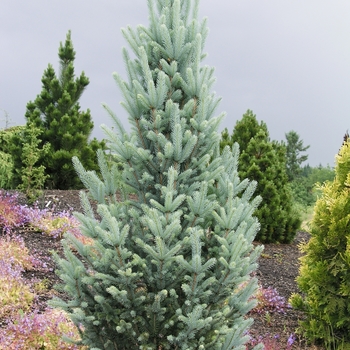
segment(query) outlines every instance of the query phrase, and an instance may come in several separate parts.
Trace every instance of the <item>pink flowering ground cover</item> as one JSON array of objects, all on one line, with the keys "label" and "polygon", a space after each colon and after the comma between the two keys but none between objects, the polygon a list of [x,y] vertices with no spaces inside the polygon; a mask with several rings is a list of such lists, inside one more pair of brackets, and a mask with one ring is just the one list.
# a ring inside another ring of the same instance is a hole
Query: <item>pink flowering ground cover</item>
[{"label": "pink flowering ground cover", "polygon": [[47,209],[33,208],[18,203],[18,194],[11,194],[1,191],[0,196],[0,281],[0,349],[83,349],[83,347],[75,345],[64,340],[63,336],[68,339],[79,340],[79,334],[76,328],[63,312],[58,310],[52,310],[40,302],[42,298],[49,290],[49,282],[36,275],[37,270],[43,273],[53,272],[53,268],[47,267],[47,262],[51,258],[47,256],[42,258],[37,250],[31,251],[26,247],[25,239],[36,233],[52,240],[58,241],[69,230],[79,238],[78,221],[68,212],[55,213]]}]

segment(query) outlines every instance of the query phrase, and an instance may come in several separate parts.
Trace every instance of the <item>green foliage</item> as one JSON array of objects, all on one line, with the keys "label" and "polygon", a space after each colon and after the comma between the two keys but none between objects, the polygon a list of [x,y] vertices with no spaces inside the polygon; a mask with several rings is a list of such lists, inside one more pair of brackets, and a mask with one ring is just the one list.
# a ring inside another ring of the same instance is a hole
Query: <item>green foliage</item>
[{"label": "green foliage", "polygon": [[14,263],[7,255],[6,259],[0,259],[0,319],[10,318],[16,315],[21,310],[27,310],[29,309],[34,298],[34,295],[31,291],[29,286],[25,284],[25,282],[21,275],[22,269],[21,265]]},{"label": "green foliage", "polygon": [[22,181],[18,188],[26,194],[29,203],[34,203],[37,198],[42,194],[42,190],[44,186],[44,182],[49,175],[45,175],[45,169],[44,165],[36,166],[39,159],[45,156],[49,150],[49,144],[45,144],[41,149],[39,148],[41,131],[32,124],[30,124],[23,132],[22,151],[22,162],[23,166],[20,172]]},{"label": "green foliage", "polygon": [[[48,175],[45,175],[45,167],[42,165],[38,165],[39,160],[43,158],[48,152],[49,148],[49,144],[45,144],[44,146],[40,146],[41,142],[40,137],[42,131],[31,123],[24,126],[14,127],[0,131],[0,148],[5,152],[4,157],[4,161],[0,166],[4,173],[4,180],[8,181],[1,187],[7,189],[17,188],[24,192],[27,196],[29,203],[35,202],[44,187],[44,183]],[[0,175],[0,183],[2,177]],[[8,169],[7,173],[4,172]]]},{"label": "green foliage", "polygon": [[0,167],[0,188],[6,189],[10,189],[13,173],[13,163],[11,155],[8,154],[1,151],[0,152],[0,156],[1,160]]},{"label": "green foliage", "polygon": [[318,196],[320,195],[319,186],[328,181],[333,181],[335,174],[334,169],[329,166],[323,167],[321,164],[317,167],[311,167],[308,165],[300,169],[302,174],[290,182],[290,186],[292,193],[293,201],[294,201],[305,207],[313,206],[316,201]]},{"label": "green foliage", "polygon": [[[206,21],[198,22],[198,1],[182,0],[163,1],[149,0],[150,27],[126,28],[123,32],[136,58],[132,60],[125,48],[123,52],[129,80],[124,82],[117,73],[115,78],[124,96],[123,105],[128,114],[132,132],[127,133],[118,119],[110,111],[115,123],[114,129],[105,128],[113,158],[107,160],[103,153],[99,152],[100,177],[95,171],[87,171],[77,156],[72,161],[88,192],[80,192],[84,213],[76,213],[83,234],[92,241],[90,245],[84,245],[69,234],[63,242],[65,258],[55,255],[59,268],[57,273],[62,280],[60,288],[70,296],[68,300],[54,300],[52,304],[67,311],[76,325],[82,325],[82,344],[94,349],[244,349],[248,338],[245,334],[252,321],[247,315],[256,303],[253,296],[257,288],[257,280],[251,276],[262,248],[252,244],[260,225],[253,214],[261,199],[252,197],[257,183],[239,179],[238,170],[239,146],[226,147],[220,155],[220,136],[217,131],[222,115],[213,116],[219,101],[210,90],[214,81],[212,68],[199,65],[204,57],[203,48],[207,32]],[[126,185],[132,192],[132,196],[122,195],[122,202],[117,201],[116,192],[125,190]],[[97,203],[97,214],[92,208],[90,198]],[[120,171],[123,185],[117,180]]]},{"label": "green foliage", "polygon": [[224,134],[224,138],[221,142],[221,148],[225,143],[229,145],[235,142],[239,143],[241,149],[239,174],[241,178],[248,178],[258,182],[257,193],[261,196],[263,200],[262,204],[255,213],[259,220],[261,227],[256,239],[266,243],[275,242],[288,243],[292,241],[301,222],[300,215],[293,205],[290,188],[289,189],[286,172],[286,162],[285,149],[284,145],[274,141],[270,141],[268,130],[266,125],[262,120],[259,124],[253,112],[249,110],[243,116],[241,120],[236,123],[231,138]]},{"label": "green foliage", "polygon": [[307,177],[310,179],[310,183],[314,184],[318,183],[322,184],[327,181],[333,181],[335,177],[335,170],[328,165],[324,167],[320,164],[319,166],[315,167],[305,166],[302,170],[302,176]]},{"label": "green foliage", "polygon": [[33,102],[28,102],[26,113],[27,126],[32,123],[41,130],[40,138],[42,147],[49,143],[50,149],[46,156],[41,158],[39,164],[45,167],[45,173],[49,176],[46,182],[47,187],[60,189],[81,188],[81,184],[74,170],[71,160],[73,156],[78,156],[86,168],[97,170],[95,153],[97,149],[105,145],[94,139],[90,142],[88,140],[93,128],[93,124],[89,109],[85,112],[80,110],[79,100],[89,81],[83,72],[79,77],[75,78],[74,68],[75,52],[72,44],[70,32],[68,32],[64,46],[61,42],[59,49],[60,69],[58,78],[50,63],[42,78],[42,91]]},{"label": "green foliage", "polygon": [[326,344],[333,344],[350,343],[350,283],[350,227],[349,223],[350,217],[350,192],[349,188],[350,180],[350,142],[346,141],[340,151],[337,160],[335,171],[336,176],[333,182],[327,182],[321,187],[322,195],[316,202],[313,220],[311,224],[311,239],[303,248],[305,254],[301,261],[300,275],[298,279],[299,288],[305,295],[304,300],[299,295],[291,299],[295,306],[302,307],[307,313],[307,320],[302,323],[302,330],[309,339],[313,340],[317,339],[321,340]]},{"label": "green foliage", "polygon": [[9,235],[5,235],[0,238],[0,261],[6,261],[12,265],[12,266],[17,265],[22,269],[27,270],[31,270],[33,267],[33,262],[28,249],[25,245],[23,240],[17,236]]},{"label": "green foliage", "polygon": [[6,129],[4,129],[0,130],[0,151],[4,152],[5,153],[11,153],[11,146],[13,142],[13,137],[16,135],[20,134],[25,128],[24,124],[23,126],[17,126]]},{"label": "green foliage", "polygon": [[308,155],[301,155],[301,153],[306,151],[310,146],[303,146],[303,142],[297,132],[293,131],[293,130],[285,134],[286,140],[286,164],[287,174],[289,181],[295,180],[301,173],[301,164],[308,159]]},{"label": "green foliage", "polygon": [[11,128],[0,130],[0,156],[2,160],[0,167],[0,188],[6,189],[10,189],[14,188],[13,184],[15,180],[17,172],[14,170],[17,169],[15,161],[12,155],[13,142],[15,135],[20,134],[24,127],[25,126],[18,126]]}]

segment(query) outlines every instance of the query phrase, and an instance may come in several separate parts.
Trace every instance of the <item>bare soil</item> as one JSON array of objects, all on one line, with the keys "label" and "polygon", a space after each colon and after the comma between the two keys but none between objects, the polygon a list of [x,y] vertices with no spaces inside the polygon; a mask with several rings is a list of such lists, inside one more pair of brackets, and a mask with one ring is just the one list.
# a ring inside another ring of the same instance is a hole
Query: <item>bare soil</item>
[{"label": "bare soil", "polygon": [[[296,281],[299,270],[299,259],[301,255],[299,245],[305,243],[310,237],[308,233],[300,231],[297,234],[294,241],[290,244],[266,244],[264,251],[259,260],[259,266],[256,274],[261,285],[265,288],[271,287],[277,290],[279,294],[284,297],[287,302],[291,294],[299,292]],[[29,251],[40,259],[46,262],[46,268],[40,268],[25,273],[25,278],[45,280],[47,284],[47,289],[40,294],[37,302],[40,308],[44,309],[48,300],[57,293],[52,287],[60,281],[54,272],[55,268],[55,264],[51,258],[50,251],[54,250],[62,253],[62,248],[59,240],[46,236],[39,232],[33,232],[22,229],[17,231],[22,236]],[[272,337],[279,336],[280,349],[285,349],[288,337],[293,333],[295,334],[298,327],[298,322],[305,317],[302,312],[288,308],[285,313],[273,313],[266,315],[261,315],[253,314],[254,322],[253,326],[250,331],[250,334],[255,337],[264,336],[268,334]],[[82,211],[79,195],[79,191],[75,190],[64,191],[56,190],[46,190],[39,202],[39,206],[50,209],[56,212],[71,210],[76,211]],[[294,342],[293,349],[323,349],[314,345],[308,345],[303,338],[297,335],[296,341]],[[20,194],[20,202],[25,203],[25,198]]]}]

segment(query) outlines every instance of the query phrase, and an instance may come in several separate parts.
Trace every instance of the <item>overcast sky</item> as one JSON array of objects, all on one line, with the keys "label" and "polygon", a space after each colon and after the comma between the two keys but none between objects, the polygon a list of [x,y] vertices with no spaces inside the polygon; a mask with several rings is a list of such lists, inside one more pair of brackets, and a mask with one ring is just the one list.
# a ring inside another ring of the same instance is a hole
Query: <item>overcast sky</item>
[{"label": "overcast sky", "polygon": [[[204,63],[215,67],[217,80],[214,89],[223,99],[217,112],[226,111],[227,115],[219,130],[227,127],[230,132],[248,108],[253,110],[259,120],[263,120],[267,124],[272,140],[285,140],[285,133],[296,130],[306,145],[310,145],[308,163],[312,166],[334,164],[334,158],[342,142],[343,135],[350,127],[350,0],[202,0],[200,8],[201,17],[207,16],[210,32],[204,49],[209,55]],[[112,77],[114,70],[126,77],[120,49],[127,45],[119,29],[128,25],[148,24],[147,0],[142,0],[0,0],[0,121],[0,128],[5,127],[4,110],[10,115],[10,126],[25,124],[24,114],[27,102],[34,99],[41,90],[41,77],[50,62],[58,73],[58,44],[64,41],[68,30],[72,30],[72,40],[76,52],[75,69],[77,75],[84,71],[91,81],[80,101],[83,110],[90,109],[95,126],[93,135],[100,139],[104,136],[100,128],[101,124],[111,125],[108,115],[101,106],[102,102],[108,103],[127,127],[127,113],[120,107],[121,95]]]}]

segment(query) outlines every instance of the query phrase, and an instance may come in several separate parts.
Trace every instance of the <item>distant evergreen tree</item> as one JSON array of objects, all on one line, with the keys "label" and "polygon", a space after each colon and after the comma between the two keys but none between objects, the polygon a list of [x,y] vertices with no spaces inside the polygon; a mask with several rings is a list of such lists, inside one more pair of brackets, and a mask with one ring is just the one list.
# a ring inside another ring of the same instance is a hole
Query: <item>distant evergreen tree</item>
[{"label": "distant evergreen tree", "polygon": [[[75,78],[74,67],[75,53],[71,39],[71,33],[68,32],[64,46],[61,42],[58,53],[60,61],[60,72],[57,78],[53,66],[49,64],[42,78],[42,90],[35,100],[27,104],[26,117],[28,127],[32,123],[41,130],[41,145],[50,144],[50,150],[47,155],[38,162],[45,167],[46,175],[50,175],[46,183],[49,188],[67,189],[83,187],[72,165],[72,156],[78,156],[86,168],[97,170],[96,150],[104,145],[94,139],[89,143],[89,139],[93,126],[89,109],[85,112],[80,110],[79,100],[89,81],[83,72],[79,77]],[[17,154],[22,152],[18,149]]]},{"label": "distant evergreen tree", "polygon": [[[201,65],[204,42],[207,35],[206,21],[198,22],[198,0],[148,0],[150,27],[139,26],[136,31],[128,27],[122,31],[136,57],[132,60],[125,48],[123,52],[128,74],[128,82],[115,73],[115,78],[124,95],[124,104],[133,130],[127,133],[118,119],[114,116],[116,132],[104,126],[115,162],[108,163],[102,151],[97,152],[102,178],[93,172],[85,170],[78,158],[74,158],[74,164],[91,197],[97,202],[98,217],[93,211],[86,192],[80,193],[85,214],[76,214],[80,221],[82,234],[93,239],[92,245],[84,245],[69,234],[64,242],[65,258],[56,257],[59,267],[57,272],[63,281],[61,288],[69,294],[69,301],[56,300],[52,304],[67,311],[75,324],[81,326],[82,343],[92,349],[245,349],[246,332],[252,321],[246,315],[256,302],[252,298],[256,289],[256,279],[250,275],[256,268],[256,262],[262,248],[252,244],[260,224],[253,215],[261,197],[251,199],[257,183],[239,179],[237,168],[239,155],[238,146],[226,147],[220,156],[220,136],[217,130],[223,115],[214,117],[214,112],[220,100],[210,90],[214,82],[213,68]],[[133,190],[134,195],[118,203],[115,192],[124,190],[116,184],[119,163],[122,165],[123,184]]]},{"label": "distant evergreen tree", "polygon": [[302,141],[298,133],[293,130],[285,134],[286,140],[286,162],[287,174],[289,181],[293,181],[300,175],[302,171],[301,164],[308,159],[308,154],[300,154],[307,150],[311,146],[304,146]]},{"label": "distant evergreen tree", "polygon": [[255,213],[259,220],[261,227],[256,239],[264,243],[275,242],[287,243],[292,241],[300,224],[300,218],[293,208],[290,189],[289,190],[286,172],[285,146],[275,141],[270,141],[267,125],[262,121],[259,123],[252,111],[248,110],[236,124],[231,135],[229,144],[236,142],[240,145],[241,151],[239,163],[240,165],[239,174],[241,178],[246,178],[257,181],[258,185],[256,190],[263,200],[262,204]]}]

